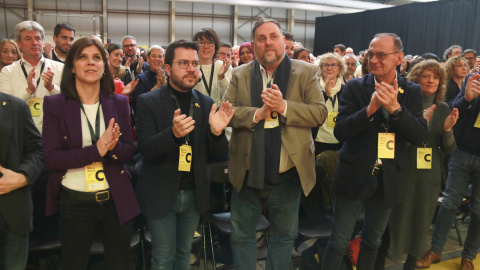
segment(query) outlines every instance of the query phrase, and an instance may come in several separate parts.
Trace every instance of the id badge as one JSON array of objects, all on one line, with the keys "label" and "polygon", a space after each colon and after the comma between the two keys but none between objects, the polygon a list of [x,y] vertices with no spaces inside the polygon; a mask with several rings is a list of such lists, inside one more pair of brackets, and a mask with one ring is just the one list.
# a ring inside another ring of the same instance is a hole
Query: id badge
[{"label": "id badge", "polygon": [[85,166],[85,177],[86,191],[88,192],[101,190],[105,190],[105,183],[106,181],[102,162],[95,162],[87,166]]},{"label": "id badge", "polygon": [[479,114],[474,125],[475,128],[480,128],[480,112]]},{"label": "id badge", "polygon": [[334,128],[336,123],[336,118],[338,114],[338,112],[329,112],[328,114],[327,123],[327,127]]},{"label": "id badge", "polygon": [[181,171],[189,172],[191,171],[192,153],[192,147],[189,145],[181,145],[179,149],[180,152],[179,157],[179,163],[178,170]]},{"label": "id badge", "polygon": [[432,167],[432,148],[417,148],[417,169],[431,169]]},{"label": "id badge", "polygon": [[393,159],[395,154],[395,133],[379,133],[378,136],[378,158],[383,159]]},{"label": "id badge", "polygon": [[32,117],[37,117],[41,115],[41,98],[35,97],[33,97],[29,99],[28,104],[29,107],[31,112]]},{"label": "id badge", "polygon": [[265,119],[265,121],[264,128],[267,129],[275,128],[279,126],[278,112],[271,112],[270,117]]}]

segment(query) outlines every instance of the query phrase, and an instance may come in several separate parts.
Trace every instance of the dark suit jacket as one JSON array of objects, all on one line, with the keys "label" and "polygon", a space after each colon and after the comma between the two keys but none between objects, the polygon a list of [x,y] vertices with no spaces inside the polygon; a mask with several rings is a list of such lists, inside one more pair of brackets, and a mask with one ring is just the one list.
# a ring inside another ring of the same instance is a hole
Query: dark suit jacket
[{"label": "dark suit jacket", "polygon": [[[178,170],[179,154],[179,145],[174,138],[172,129],[174,112],[176,108],[174,102],[169,93],[169,84],[140,96],[138,100],[137,113],[136,135],[138,139],[140,152],[144,155],[139,174],[139,180],[136,186],[136,190],[143,214],[150,218],[161,218],[173,207],[180,184],[181,174]],[[228,143],[224,134],[219,138],[211,134],[209,123],[209,115],[213,102],[211,98],[202,94],[196,90],[192,90],[195,101],[199,106],[194,106],[195,133],[193,147],[193,165],[192,169],[195,179],[197,210],[202,213],[209,209],[209,175],[207,169],[207,157],[214,158],[220,158],[227,155]]]},{"label": "dark suit jacket", "polygon": [[[382,123],[384,117],[381,108],[371,117],[367,117],[366,109],[370,102],[371,96],[375,90],[374,76],[370,73],[364,77],[348,81],[341,95],[337,120],[334,131],[335,138],[344,143],[339,155],[340,159],[336,172],[334,182],[334,188],[337,193],[346,198],[354,200],[359,198],[371,173],[377,157],[378,137],[378,132],[385,132]],[[422,145],[427,135],[426,121],[423,117],[422,100],[422,95],[420,86],[407,80],[402,77],[398,76],[398,85],[403,91],[399,91],[397,99],[405,112],[397,119],[389,118],[389,132],[395,133],[395,159],[382,159],[382,166],[385,199],[387,203],[398,203],[403,199],[404,182],[406,175],[406,168],[409,163],[407,156],[407,143]]]},{"label": "dark suit jacket", "polygon": [[140,213],[140,209],[136,199],[130,176],[123,163],[128,161],[134,156],[134,148],[130,124],[128,101],[125,96],[116,95],[109,97],[101,91],[100,98],[106,128],[111,118],[119,125],[122,135],[114,149],[101,157],[95,144],[82,149],[82,134],[80,101],[69,98],[62,94],[45,97],[44,106],[43,144],[46,163],[50,170],[47,194],[47,215],[53,215],[58,209],[59,201],[58,197],[61,187],[61,182],[68,169],[75,168],[80,168],[95,162],[103,162],[104,172],[109,184],[121,225]]},{"label": "dark suit jacket", "polygon": [[32,214],[33,208],[31,194],[31,186],[40,174],[44,167],[43,156],[41,142],[41,136],[32,119],[29,107],[23,100],[0,92],[0,164],[4,167],[18,173],[24,174],[28,182],[27,186],[12,191],[6,194],[0,195],[0,212],[12,232],[22,235],[29,233],[32,229]]}]

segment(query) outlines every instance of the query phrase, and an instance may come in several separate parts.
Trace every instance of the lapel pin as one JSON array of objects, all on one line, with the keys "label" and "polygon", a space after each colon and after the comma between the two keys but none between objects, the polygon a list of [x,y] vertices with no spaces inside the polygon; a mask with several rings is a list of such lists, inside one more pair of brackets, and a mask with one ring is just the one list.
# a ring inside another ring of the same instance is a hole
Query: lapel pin
[{"label": "lapel pin", "polygon": [[2,105],[5,106],[6,104],[6,102],[3,102]]},{"label": "lapel pin", "polygon": [[200,108],[199,104],[197,103],[195,103],[195,106],[199,108]]},{"label": "lapel pin", "polygon": [[399,93],[402,93],[403,95],[404,91],[401,87],[398,89]]}]

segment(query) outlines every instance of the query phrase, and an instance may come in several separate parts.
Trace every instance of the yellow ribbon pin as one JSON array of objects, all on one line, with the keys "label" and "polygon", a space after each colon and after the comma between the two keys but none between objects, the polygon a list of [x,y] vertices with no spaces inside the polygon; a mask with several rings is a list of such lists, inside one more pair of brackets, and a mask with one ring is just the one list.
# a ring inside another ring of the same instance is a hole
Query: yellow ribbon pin
[{"label": "yellow ribbon pin", "polygon": [[195,106],[199,108],[200,108],[199,104],[197,103],[195,103]]},{"label": "yellow ribbon pin", "polygon": [[399,93],[402,93],[403,95],[404,91],[401,87],[398,89]]},{"label": "yellow ribbon pin", "polygon": [[5,106],[6,104],[6,102],[3,102],[2,105]]}]

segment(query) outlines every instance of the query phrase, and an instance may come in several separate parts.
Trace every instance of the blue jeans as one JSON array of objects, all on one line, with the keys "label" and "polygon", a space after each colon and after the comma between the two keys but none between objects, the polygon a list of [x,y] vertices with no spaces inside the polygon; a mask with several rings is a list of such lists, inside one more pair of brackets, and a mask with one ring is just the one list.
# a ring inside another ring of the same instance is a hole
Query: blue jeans
[{"label": "blue jeans", "polygon": [[457,149],[450,157],[448,165],[449,170],[443,200],[437,218],[435,231],[432,237],[432,246],[431,250],[437,254],[441,253],[445,244],[453,222],[455,218],[458,208],[462,202],[464,196],[467,192],[468,186],[472,182],[472,194],[470,203],[471,217],[465,242],[464,249],[462,253],[462,257],[473,260],[476,258],[476,253],[480,246],[480,156]]},{"label": "blue jeans", "polygon": [[0,214],[0,270],[24,270],[26,267],[28,255],[29,234],[22,235],[18,235],[12,232],[8,227],[1,213]]},{"label": "blue jeans", "polygon": [[[281,174],[279,185],[273,188],[267,199],[270,227],[270,236],[268,250],[268,255],[266,265],[267,270],[289,269],[293,245],[298,233],[298,218],[301,187],[299,177],[295,169],[292,173]],[[262,211],[263,203],[263,199],[255,190],[244,187],[239,193],[234,188],[231,201],[232,215],[232,231],[231,240],[234,262],[235,270],[247,270],[256,269],[257,248],[256,243],[256,227],[258,219]]]},{"label": "blue jeans", "polygon": [[196,200],[195,189],[187,189],[185,190],[179,190],[176,196],[176,200],[172,209],[164,216],[160,218],[147,218],[147,222],[152,238],[152,270],[166,269],[185,270],[190,269],[190,254],[193,237],[199,221],[200,217],[196,204]]},{"label": "blue jeans", "polygon": [[338,195],[337,194],[334,209],[334,218],[332,226],[332,232],[322,262],[322,270],[335,270],[340,268],[344,256],[351,239],[355,224],[361,213],[365,210],[365,217],[362,232],[362,237],[357,265],[357,270],[370,270],[374,268],[377,253],[381,243],[381,239],[387,225],[390,214],[393,206],[385,203],[383,195],[383,188],[377,186],[375,193],[370,197],[365,199],[349,200]]}]

